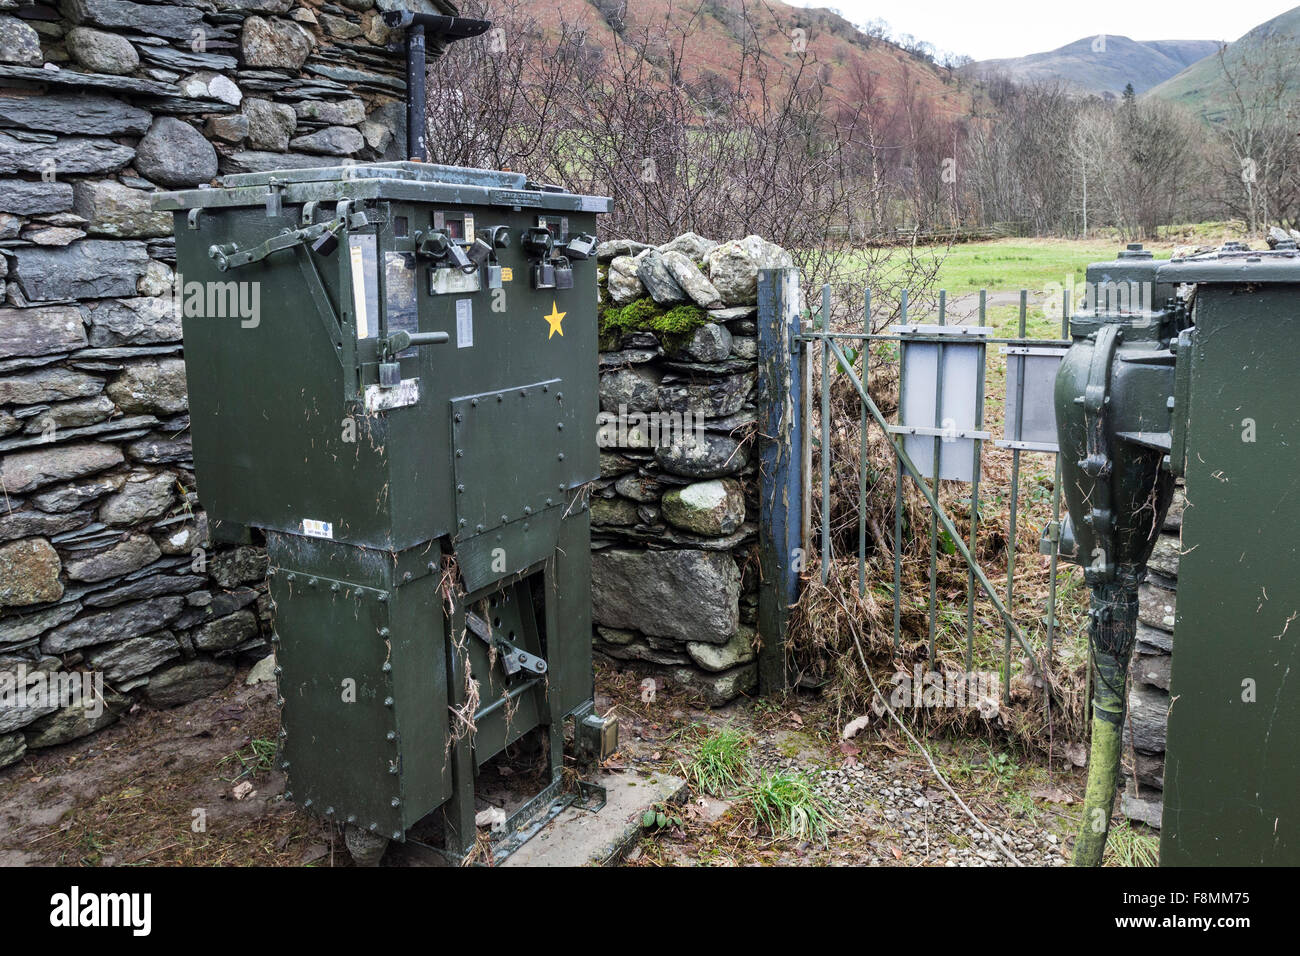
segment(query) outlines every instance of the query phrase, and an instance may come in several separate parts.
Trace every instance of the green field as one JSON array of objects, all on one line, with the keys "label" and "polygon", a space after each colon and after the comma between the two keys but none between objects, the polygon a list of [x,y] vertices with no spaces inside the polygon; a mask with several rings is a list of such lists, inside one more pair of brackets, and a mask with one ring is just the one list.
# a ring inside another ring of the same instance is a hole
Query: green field
[{"label": "green field", "polygon": [[[1072,275],[1075,283],[1082,283],[1087,264],[1114,258],[1122,246],[1112,242],[1059,240],[996,240],[986,242],[961,244],[932,252],[944,256],[938,286],[955,295],[986,289],[990,291],[1015,292],[1023,289],[1039,293],[1052,283],[1064,285]],[[1170,256],[1167,249],[1162,257]]]}]

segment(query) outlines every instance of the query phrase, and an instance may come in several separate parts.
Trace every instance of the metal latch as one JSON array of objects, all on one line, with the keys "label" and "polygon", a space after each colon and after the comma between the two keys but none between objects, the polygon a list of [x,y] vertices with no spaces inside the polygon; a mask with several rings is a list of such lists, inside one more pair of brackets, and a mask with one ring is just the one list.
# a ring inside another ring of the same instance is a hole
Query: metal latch
[{"label": "metal latch", "polygon": [[501,661],[507,675],[512,676],[524,669],[539,675],[547,673],[548,663],[542,658],[527,652],[501,637],[493,634],[492,630],[486,621],[472,612],[467,612],[466,617],[467,628],[477,637],[490,647],[499,650],[501,657]]}]

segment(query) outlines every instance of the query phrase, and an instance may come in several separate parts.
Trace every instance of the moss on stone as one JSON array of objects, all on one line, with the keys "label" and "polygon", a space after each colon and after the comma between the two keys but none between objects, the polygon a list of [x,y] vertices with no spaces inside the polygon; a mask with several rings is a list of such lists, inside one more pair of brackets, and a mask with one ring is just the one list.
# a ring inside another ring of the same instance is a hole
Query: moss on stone
[{"label": "moss on stone", "polygon": [[653,332],[669,350],[681,348],[688,342],[695,330],[711,321],[706,311],[692,304],[681,304],[665,311],[648,296],[644,296],[623,307],[602,309],[599,314],[599,328],[602,349],[617,346],[617,340],[624,334],[640,331]]}]

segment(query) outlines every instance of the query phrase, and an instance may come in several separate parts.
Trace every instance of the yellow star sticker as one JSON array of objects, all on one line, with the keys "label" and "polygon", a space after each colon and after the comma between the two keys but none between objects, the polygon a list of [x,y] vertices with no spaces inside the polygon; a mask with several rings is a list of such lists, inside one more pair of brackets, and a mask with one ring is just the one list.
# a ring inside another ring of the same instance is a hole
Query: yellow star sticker
[{"label": "yellow star sticker", "polygon": [[553,302],[552,313],[544,317],[549,324],[548,340],[557,332],[563,337],[562,321],[568,312],[560,312],[554,299]]}]

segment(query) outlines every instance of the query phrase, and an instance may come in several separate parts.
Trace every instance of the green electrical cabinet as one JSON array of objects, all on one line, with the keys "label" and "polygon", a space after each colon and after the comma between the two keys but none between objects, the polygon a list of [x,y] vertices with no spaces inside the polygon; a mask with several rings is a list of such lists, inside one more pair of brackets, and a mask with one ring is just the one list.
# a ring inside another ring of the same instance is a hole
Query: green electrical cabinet
[{"label": "green electrical cabinet", "polygon": [[1174,262],[1159,269],[1158,282],[1195,284],[1190,326],[1178,339],[1171,468],[1185,476],[1188,505],[1183,518],[1164,788],[1161,854],[1162,865],[1300,865],[1300,522],[1297,517],[1300,464],[1300,375],[1295,344],[1300,338],[1300,258],[1294,249],[1269,253],[1235,251]]},{"label": "green electrical cabinet", "polygon": [[506,823],[501,841],[518,840],[563,805],[563,726],[572,717],[578,746],[597,751],[611,747],[616,728],[592,714],[589,518],[584,486],[598,475],[595,221],[611,201],[531,183],[521,174],[393,162],[225,176],[218,187],[162,194],[156,207],[173,212],[197,489],[218,540],[241,541],[257,528],[269,551],[281,720],[281,763],[294,801],[348,827],[349,845],[370,856],[441,808],[444,850],[461,858],[475,845],[476,776],[488,762],[527,735],[547,765],[542,788]]}]

